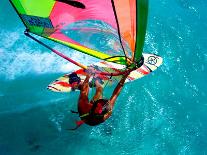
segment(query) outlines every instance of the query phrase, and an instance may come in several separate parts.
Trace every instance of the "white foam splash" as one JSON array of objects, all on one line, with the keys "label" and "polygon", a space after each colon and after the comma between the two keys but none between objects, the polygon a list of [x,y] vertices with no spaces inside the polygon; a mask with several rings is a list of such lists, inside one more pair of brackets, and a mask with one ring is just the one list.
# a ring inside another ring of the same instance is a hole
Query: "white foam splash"
[{"label": "white foam splash", "polygon": [[[54,54],[50,51],[44,48],[43,48],[36,43],[28,39],[26,41],[22,34],[22,36],[16,32],[1,32],[0,37],[5,38],[0,46],[0,57],[1,55],[0,64],[0,76],[2,76],[10,80],[33,73],[37,74],[56,73],[67,73],[72,71],[76,69],[78,69],[78,67],[74,65]],[[58,47],[61,45],[55,45],[57,46],[53,48],[59,48],[60,52],[67,53],[67,54],[70,58],[83,63],[84,65],[88,65],[93,62],[92,58],[88,56],[86,56],[78,52],[75,52],[69,48]]]},{"label": "white foam splash", "polygon": [[4,47],[7,48],[8,48],[12,47],[15,43],[20,37],[20,34],[16,32],[12,32],[8,33],[4,32],[1,32],[0,35],[1,38],[3,38],[3,42],[2,42]]}]

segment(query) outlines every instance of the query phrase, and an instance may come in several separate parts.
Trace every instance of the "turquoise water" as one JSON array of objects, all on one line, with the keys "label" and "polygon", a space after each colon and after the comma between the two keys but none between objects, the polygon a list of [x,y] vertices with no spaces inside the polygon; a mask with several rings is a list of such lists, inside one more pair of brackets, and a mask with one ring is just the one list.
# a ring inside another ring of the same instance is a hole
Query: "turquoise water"
[{"label": "turquoise water", "polygon": [[[0,5],[0,36],[1,40],[0,47],[0,155],[32,155],[36,154],[41,155],[68,155],[73,154],[78,155],[93,154],[100,155],[104,154],[127,155],[145,154],[150,155],[203,155],[207,154],[207,125],[206,121],[207,111],[207,87],[206,80],[207,76],[206,72],[207,62],[207,30],[207,18],[206,14],[207,2],[203,0],[198,1],[194,0],[162,0],[150,1],[148,26],[145,46],[144,50],[149,53],[155,53],[161,55],[164,59],[163,65],[156,71],[146,77],[126,85],[119,97],[114,110],[113,116],[103,124],[96,127],[92,127],[84,125],[74,132],[64,130],[74,126],[74,121],[78,118],[70,113],[70,109],[76,109],[78,96],[78,93],[64,94],[60,94],[49,92],[45,88],[50,82],[63,74],[73,70],[73,66],[34,42],[25,37],[23,34],[24,29],[13,9],[6,0],[1,0]],[[69,55],[74,59],[90,63],[91,58],[75,53],[71,51]],[[56,48],[66,52],[67,48],[52,44]],[[112,88],[107,88],[108,92],[112,91]]]}]

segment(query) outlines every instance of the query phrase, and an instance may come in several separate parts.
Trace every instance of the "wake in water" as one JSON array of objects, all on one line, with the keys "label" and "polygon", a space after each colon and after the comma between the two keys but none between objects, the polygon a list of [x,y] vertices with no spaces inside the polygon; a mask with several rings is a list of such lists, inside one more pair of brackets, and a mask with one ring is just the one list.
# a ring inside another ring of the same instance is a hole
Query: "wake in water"
[{"label": "wake in water", "polygon": [[[0,53],[1,57],[0,61],[1,65],[0,72],[0,76],[2,76],[6,79],[11,80],[17,78],[21,76],[25,76],[29,74],[36,74],[61,73],[68,73],[78,68],[74,65],[66,61],[62,61],[62,59],[49,51],[43,48],[38,44],[30,41],[23,35],[16,32],[14,33],[7,31],[8,32],[4,32],[0,33],[0,38],[5,38],[2,43],[0,47]],[[85,57],[85,56],[72,51],[72,50],[65,47],[63,47],[56,45],[57,46],[53,48],[61,49],[62,52],[68,53],[68,56],[74,59],[75,60],[84,61],[86,65],[90,64],[92,58],[88,57]]]}]

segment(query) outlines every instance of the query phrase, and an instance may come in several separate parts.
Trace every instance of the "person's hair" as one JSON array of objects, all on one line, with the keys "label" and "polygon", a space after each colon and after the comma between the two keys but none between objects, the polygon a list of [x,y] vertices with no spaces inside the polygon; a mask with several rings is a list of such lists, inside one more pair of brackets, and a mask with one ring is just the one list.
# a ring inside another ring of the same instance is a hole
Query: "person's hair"
[{"label": "person's hair", "polygon": [[71,84],[75,82],[78,82],[78,85],[81,81],[81,80],[79,76],[75,73],[71,73],[69,76],[69,83]]}]

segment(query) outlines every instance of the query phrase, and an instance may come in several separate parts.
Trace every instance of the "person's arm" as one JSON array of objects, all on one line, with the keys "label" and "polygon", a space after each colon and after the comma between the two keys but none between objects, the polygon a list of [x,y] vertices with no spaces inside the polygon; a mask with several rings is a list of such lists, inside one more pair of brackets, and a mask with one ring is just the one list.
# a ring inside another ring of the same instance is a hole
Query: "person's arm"
[{"label": "person's arm", "polygon": [[89,67],[85,70],[86,74],[86,77],[82,85],[81,90],[85,90],[89,88],[89,80],[92,75],[93,73],[94,75],[94,68],[90,67]]},{"label": "person's arm", "polygon": [[87,96],[88,95],[89,87],[89,82],[90,76],[91,75],[87,74],[85,79],[81,86],[80,92],[81,94],[85,94]]},{"label": "person's arm", "polygon": [[89,81],[90,77],[90,76],[91,75],[87,74],[85,79],[82,85],[82,89],[83,89],[88,86]]},{"label": "person's arm", "polygon": [[126,79],[130,73],[131,72],[128,72],[125,74],[124,75],[114,90],[112,95],[109,101],[111,108],[110,112],[108,112],[108,113],[104,115],[104,120],[108,119],[111,115],[112,114],[112,110],[114,106],[115,102],[123,87],[124,83]]},{"label": "person's arm", "polygon": [[124,75],[114,90],[112,95],[110,99],[110,104],[112,109],[114,106],[114,104],[123,87],[124,83],[126,79],[130,73],[131,72],[128,72],[125,74]]}]

